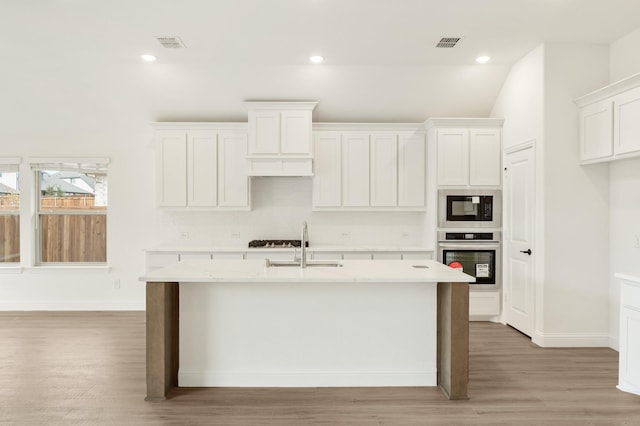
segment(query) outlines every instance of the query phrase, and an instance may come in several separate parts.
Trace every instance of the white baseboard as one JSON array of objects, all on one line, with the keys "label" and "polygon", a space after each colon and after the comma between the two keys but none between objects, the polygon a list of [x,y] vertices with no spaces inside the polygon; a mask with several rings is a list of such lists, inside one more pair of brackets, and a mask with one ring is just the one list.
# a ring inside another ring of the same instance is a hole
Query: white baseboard
[{"label": "white baseboard", "polygon": [[295,371],[275,372],[255,371],[229,372],[219,371],[187,371],[180,369],[178,375],[178,382],[180,387],[373,387],[396,386],[437,386],[437,373],[433,371]]},{"label": "white baseboard", "polygon": [[141,301],[115,300],[111,301],[95,300],[87,300],[83,301],[0,301],[0,311],[145,311],[145,301]]},{"label": "white baseboard", "polygon": [[537,330],[532,337],[532,342],[542,347],[555,347],[559,348],[566,347],[610,347],[610,338],[609,334],[601,333],[543,333]]},{"label": "white baseboard", "polygon": [[619,338],[618,336],[611,336],[610,334],[609,339],[609,347],[619,352],[620,349]]}]

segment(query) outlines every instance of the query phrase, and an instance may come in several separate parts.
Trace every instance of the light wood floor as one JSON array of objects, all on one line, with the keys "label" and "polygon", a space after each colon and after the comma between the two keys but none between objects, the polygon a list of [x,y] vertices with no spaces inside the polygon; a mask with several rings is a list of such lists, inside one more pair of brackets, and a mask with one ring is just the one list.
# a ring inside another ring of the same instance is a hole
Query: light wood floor
[{"label": "light wood floor", "polygon": [[525,337],[505,326],[489,323],[471,323],[470,401],[448,401],[437,388],[316,388],[274,389],[254,388],[180,389],[167,401],[159,403],[145,402],[144,314],[140,312],[92,313],[24,313],[0,312],[0,425],[186,425],[205,424],[228,425],[541,425],[640,425],[640,397],[617,391],[617,352],[609,349],[543,349],[535,346]]}]

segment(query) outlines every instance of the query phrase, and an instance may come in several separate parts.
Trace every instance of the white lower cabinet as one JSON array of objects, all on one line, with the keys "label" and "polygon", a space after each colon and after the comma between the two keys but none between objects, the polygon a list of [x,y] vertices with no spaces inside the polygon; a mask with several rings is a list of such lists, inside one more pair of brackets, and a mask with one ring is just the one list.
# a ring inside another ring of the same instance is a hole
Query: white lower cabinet
[{"label": "white lower cabinet", "polygon": [[179,208],[210,209],[248,210],[250,206],[249,195],[249,180],[246,168],[247,130],[220,129],[213,126],[201,125],[196,129],[179,129],[180,123],[156,123],[158,147],[158,204],[163,207]]},{"label": "white lower cabinet", "polygon": [[624,391],[640,395],[640,279],[634,281],[622,279],[620,289],[620,341],[619,364],[619,381],[618,388]]},{"label": "white lower cabinet", "polygon": [[469,293],[469,312],[470,320],[486,320],[492,318],[497,319],[501,312],[501,301],[500,303],[501,293],[499,290],[493,291],[474,291],[471,289]]}]

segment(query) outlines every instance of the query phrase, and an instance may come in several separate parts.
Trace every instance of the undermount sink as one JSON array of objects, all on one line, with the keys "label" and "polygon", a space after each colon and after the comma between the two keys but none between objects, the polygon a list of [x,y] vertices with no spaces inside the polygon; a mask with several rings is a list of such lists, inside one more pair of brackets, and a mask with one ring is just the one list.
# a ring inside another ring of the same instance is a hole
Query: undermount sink
[{"label": "undermount sink", "polygon": [[[300,261],[270,261],[269,259],[265,259],[265,267],[300,267]],[[340,262],[326,261],[306,261],[306,267],[341,267],[343,266]]]}]

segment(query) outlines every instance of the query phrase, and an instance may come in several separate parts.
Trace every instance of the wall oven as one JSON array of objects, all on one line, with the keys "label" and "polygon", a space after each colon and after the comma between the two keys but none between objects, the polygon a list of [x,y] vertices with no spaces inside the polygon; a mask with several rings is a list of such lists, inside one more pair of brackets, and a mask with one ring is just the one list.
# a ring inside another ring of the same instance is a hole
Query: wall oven
[{"label": "wall oven", "polygon": [[462,265],[463,272],[476,278],[476,283],[470,283],[471,289],[478,290],[494,290],[500,288],[501,284],[501,231],[475,232],[445,231],[438,231],[438,260],[447,265],[457,262]]},{"label": "wall oven", "polygon": [[438,224],[440,228],[501,228],[501,219],[502,199],[500,190],[492,189],[442,189],[438,191],[439,197],[439,212],[438,216],[439,220]]}]

